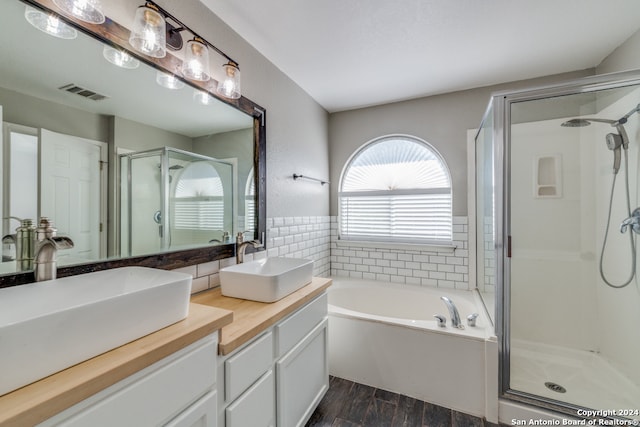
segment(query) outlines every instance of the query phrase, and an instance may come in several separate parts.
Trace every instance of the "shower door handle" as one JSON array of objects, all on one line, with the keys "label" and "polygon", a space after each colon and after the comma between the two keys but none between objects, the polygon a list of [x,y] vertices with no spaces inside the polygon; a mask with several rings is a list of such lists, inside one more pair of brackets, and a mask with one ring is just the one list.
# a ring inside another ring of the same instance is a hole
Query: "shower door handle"
[{"label": "shower door handle", "polygon": [[637,208],[633,211],[631,216],[622,221],[620,228],[620,233],[625,233],[630,225],[633,231],[638,234],[640,234],[640,208]]}]

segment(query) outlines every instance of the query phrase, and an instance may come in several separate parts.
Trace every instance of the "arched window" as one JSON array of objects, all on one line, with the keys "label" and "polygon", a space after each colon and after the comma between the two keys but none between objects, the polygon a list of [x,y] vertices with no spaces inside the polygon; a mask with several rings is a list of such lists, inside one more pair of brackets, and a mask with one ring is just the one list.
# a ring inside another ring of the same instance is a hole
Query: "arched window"
[{"label": "arched window", "polygon": [[408,136],[386,136],[371,141],[358,150],[347,163],[341,176],[339,192],[339,239],[432,244],[450,244],[452,240],[452,195],[450,174],[444,160],[432,146],[419,138]]}]

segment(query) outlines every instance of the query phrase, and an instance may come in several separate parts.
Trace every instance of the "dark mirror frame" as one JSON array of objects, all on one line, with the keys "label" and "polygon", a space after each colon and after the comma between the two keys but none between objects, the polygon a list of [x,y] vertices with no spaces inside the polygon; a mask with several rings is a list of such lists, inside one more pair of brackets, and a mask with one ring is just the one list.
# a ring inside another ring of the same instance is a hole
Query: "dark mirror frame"
[{"label": "dark mirror frame", "polygon": [[[58,268],[57,277],[63,277],[114,268],[134,265],[166,269],[173,269],[236,256],[236,244],[221,244],[184,250],[164,252],[134,257],[113,259]],[[265,244],[266,228],[266,110],[243,96],[236,100],[224,98],[208,90],[203,83],[182,79],[187,85],[208,91],[210,95],[222,102],[247,114],[253,118],[254,130],[254,161],[256,197],[256,230],[253,239],[258,239]],[[130,31],[107,17],[103,24],[89,24],[68,16],[59,14],[57,8],[51,0],[17,0],[45,11],[58,14],[60,18],[78,30],[102,42],[125,50],[143,62],[157,69],[174,74],[171,70],[180,69],[181,60],[171,54],[159,59],[147,57],[129,49],[128,40]],[[9,274],[0,276],[0,288],[35,282],[33,270],[28,272]]]}]

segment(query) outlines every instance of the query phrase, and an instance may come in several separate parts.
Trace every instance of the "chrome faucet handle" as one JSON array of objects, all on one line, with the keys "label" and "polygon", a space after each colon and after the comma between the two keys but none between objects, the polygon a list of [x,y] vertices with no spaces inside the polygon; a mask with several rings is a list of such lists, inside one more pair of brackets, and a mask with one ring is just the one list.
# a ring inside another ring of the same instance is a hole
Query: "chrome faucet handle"
[{"label": "chrome faucet handle", "polygon": [[437,314],[433,316],[436,320],[438,326],[443,328],[446,327],[446,318],[442,315]]},{"label": "chrome faucet handle", "polygon": [[471,327],[475,327],[476,325],[476,321],[479,315],[478,313],[473,313],[467,316],[467,325]]},{"label": "chrome faucet handle", "polygon": [[630,225],[634,233],[640,234],[640,208],[636,208],[632,213],[631,216],[625,219],[621,222],[620,229],[620,233],[625,233]]}]

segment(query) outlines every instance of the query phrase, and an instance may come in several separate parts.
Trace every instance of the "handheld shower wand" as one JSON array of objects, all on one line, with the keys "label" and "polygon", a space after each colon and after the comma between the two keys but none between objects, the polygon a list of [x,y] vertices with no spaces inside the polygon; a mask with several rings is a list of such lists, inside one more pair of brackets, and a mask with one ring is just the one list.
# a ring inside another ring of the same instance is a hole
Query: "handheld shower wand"
[{"label": "handheld shower wand", "polygon": [[[624,150],[625,166],[625,184],[626,206],[628,213],[628,218],[632,217],[630,203],[628,145],[629,147],[629,139],[624,125],[629,117],[633,114],[640,111],[640,104],[618,120],[601,119],[597,118],[579,119],[572,119],[561,124],[561,126],[568,127],[579,127],[588,126],[593,122],[605,123],[615,127],[618,133],[608,133],[605,138],[607,148],[613,151],[614,156],[613,169],[613,179],[610,193],[608,213],[606,227],[600,254],[599,269],[600,275],[605,284],[612,288],[624,288],[632,282],[636,274],[636,246],[633,234],[634,227],[629,227],[629,237],[632,261],[631,266],[630,275],[626,281],[620,284],[613,284],[606,276],[604,270],[604,255],[607,242],[611,219],[612,207],[617,175],[621,165],[622,150]],[[625,232],[628,227],[621,227],[621,232]]]},{"label": "handheld shower wand", "polygon": [[[614,152],[613,174],[617,174],[620,168],[621,160],[621,150],[623,146],[622,137],[620,134],[612,133],[608,133],[606,136],[606,144],[608,148]],[[625,150],[627,149],[625,146]]]}]

